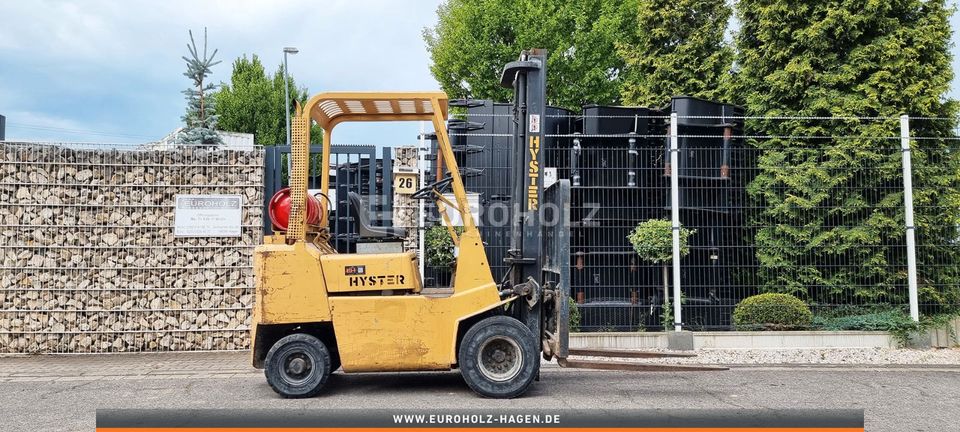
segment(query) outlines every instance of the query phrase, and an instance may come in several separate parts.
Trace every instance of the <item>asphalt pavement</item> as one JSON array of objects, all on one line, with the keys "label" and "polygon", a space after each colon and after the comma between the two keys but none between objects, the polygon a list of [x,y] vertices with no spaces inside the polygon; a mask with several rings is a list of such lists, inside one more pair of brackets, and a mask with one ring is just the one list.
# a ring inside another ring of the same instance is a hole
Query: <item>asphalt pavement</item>
[{"label": "asphalt pavement", "polygon": [[867,431],[960,431],[960,367],[803,367],[793,366],[737,367],[723,372],[622,372],[574,370],[545,366],[541,378],[523,398],[508,401],[484,399],[473,395],[457,373],[431,373],[334,375],[322,395],[311,399],[289,400],[279,398],[267,385],[260,371],[248,367],[246,353],[172,353],[103,355],[0,357],[0,404],[4,413],[0,418],[0,430],[93,431],[96,408],[259,408],[305,410],[332,408],[348,409],[531,408],[578,409],[674,408],[789,409],[846,408],[865,409]]}]

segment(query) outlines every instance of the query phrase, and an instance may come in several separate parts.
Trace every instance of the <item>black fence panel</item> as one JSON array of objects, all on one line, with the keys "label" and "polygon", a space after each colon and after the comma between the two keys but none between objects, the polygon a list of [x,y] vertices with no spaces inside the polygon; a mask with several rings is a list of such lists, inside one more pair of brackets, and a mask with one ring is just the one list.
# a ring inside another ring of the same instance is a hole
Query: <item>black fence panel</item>
[{"label": "black fence panel", "polygon": [[[570,293],[582,312],[581,331],[631,331],[662,328],[663,306],[672,292],[672,276],[663,265],[640,260],[627,237],[639,223],[652,219],[670,219],[670,200],[667,127],[669,116],[662,110],[632,107],[586,106],[580,114],[552,107],[544,120],[546,170],[552,170],[554,179],[569,179],[571,183],[569,235]],[[684,322],[694,329],[729,328],[732,308],[743,296],[745,290],[738,290],[730,263],[744,264],[753,255],[745,245],[744,207],[752,157],[743,150],[742,121],[723,117],[743,118],[740,108],[691,98],[677,98],[672,105],[692,117],[680,123],[682,155],[680,165],[682,223],[696,230],[690,241],[691,252],[683,258]],[[498,208],[510,204],[509,170],[512,158],[513,105],[471,100],[449,125],[450,134],[467,190],[481,195],[481,233],[488,246],[488,258],[497,278],[507,270],[502,261],[509,243],[509,227]]]}]

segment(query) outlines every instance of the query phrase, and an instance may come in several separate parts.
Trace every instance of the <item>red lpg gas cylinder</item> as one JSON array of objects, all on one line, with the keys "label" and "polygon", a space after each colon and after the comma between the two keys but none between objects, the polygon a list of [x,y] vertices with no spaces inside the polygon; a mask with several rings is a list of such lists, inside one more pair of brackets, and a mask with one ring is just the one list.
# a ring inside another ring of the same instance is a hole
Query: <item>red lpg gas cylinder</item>
[{"label": "red lpg gas cylinder", "polygon": [[[270,218],[275,228],[281,231],[286,231],[288,228],[289,219],[291,208],[291,193],[290,188],[284,188],[274,194],[269,203],[268,210]],[[317,225],[321,223],[322,207],[321,203],[318,197],[307,195],[307,212],[306,216],[308,225]]]}]

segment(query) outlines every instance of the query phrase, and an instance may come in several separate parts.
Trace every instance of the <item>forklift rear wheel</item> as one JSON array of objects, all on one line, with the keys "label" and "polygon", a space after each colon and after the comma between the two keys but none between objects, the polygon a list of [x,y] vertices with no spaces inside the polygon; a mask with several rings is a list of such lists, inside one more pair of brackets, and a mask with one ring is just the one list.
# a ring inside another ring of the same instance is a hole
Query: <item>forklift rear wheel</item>
[{"label": "forklift rear wheel", "polygon": [[331,373],[331,357],[328,349],[320,340],[313,336],[302,333],[295,333],[282,338],[271,347],[265,359],[265,374],[268,383],[274,391],[286,398],[301,398],[312,397],[321,391]]},{"label": "forklift rear wheel", "polygon": [[459,349],[458,360],[462,376],[470,388],[482,396],[493,398],[513,398],[524,394],[538,374],[540,363],[536,347],[536,338],[530,329],[514,318],[503,316],[494,316],[483,320],[472,326],[464,336]]}]

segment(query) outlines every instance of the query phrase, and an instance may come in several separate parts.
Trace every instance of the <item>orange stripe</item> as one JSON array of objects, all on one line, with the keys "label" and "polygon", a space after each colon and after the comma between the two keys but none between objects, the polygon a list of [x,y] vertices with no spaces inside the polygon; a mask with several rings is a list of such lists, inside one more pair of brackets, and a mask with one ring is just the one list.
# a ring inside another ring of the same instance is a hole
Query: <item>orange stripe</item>
[{"label": "orange stripe", "polygon": [[864,432],[864,428],[780,428],[776,427],[702,428],[645,428],[641,427],[621,428],[562,428],[540,427],[518,428],[488,428],[466,427],[461,428],[451,427],[435,428],[393,426],[395,427],[370,428],[224,428],[96,428],[97,432],[265,432],[339,432],[345,430],[351,432],[384,432],[388,431],[445,432],[480,431],[505,432]]}]

